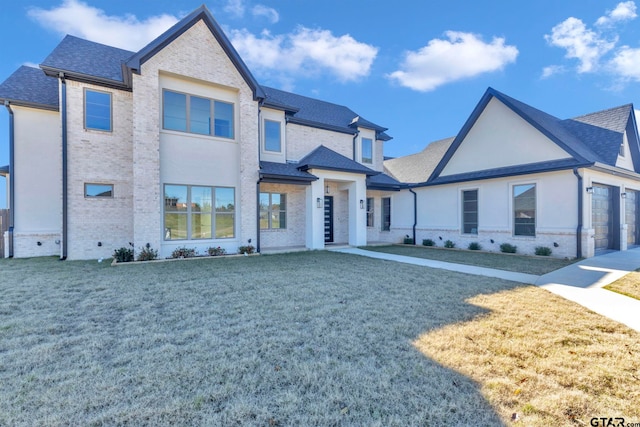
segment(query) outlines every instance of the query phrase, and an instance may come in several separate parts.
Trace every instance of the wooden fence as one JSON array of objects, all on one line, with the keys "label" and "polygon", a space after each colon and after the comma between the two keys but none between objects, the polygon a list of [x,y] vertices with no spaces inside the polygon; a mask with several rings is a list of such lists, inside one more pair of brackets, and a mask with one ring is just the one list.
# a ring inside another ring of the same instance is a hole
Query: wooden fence
[{"label": "wooden fence", "polygon": [[5,254],[4,239],[4,232],[7,231],[9,224],[9,209],[0,209],[0,258],[4,258]]}]

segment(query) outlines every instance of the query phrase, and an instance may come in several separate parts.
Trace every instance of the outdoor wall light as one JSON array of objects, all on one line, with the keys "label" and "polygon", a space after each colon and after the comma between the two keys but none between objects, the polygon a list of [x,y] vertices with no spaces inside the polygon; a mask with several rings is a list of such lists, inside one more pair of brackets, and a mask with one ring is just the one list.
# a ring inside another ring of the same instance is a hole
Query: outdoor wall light
[{"label": "outdoor wall light", "polygon": [[102,242],[98,241],[100,242],[97,242],[97,246],[100,247],[102,246]]},{"label": "outdoor wall light", "polygon": [[556,241],[555,243],[554,241],[553,246],[557,248],[558,246],[559,248],[559,245]]},{"label": "outdoor wall light", "polygon": [[360,209],[364,209],[364,200],[362,199],[360,199]]},{"label": "outdoor wall light", "polygon": [[330,189],[329,185],[326,185],[325,190],[325,194],[329,194],[330,193]]},{"label": "outdoor wall light", "polygon": [[593,187],[587,187],[586,190],[587,193],[589,194],[593,194]]},{"label": "outdoor wall light", "polygon": [[38,241],[37,244],[37,246],[42,246],[42,242],[40,241]]},{"label": "outdoor wall light", "polygon": [[626,199],[627,195],[627,194],[626,192],[622,192],[621,194],[621,198]]},{"label": "outdoor wall light", "polygon": [[317,208],[321,208],[322,206],[322,199],[318,197],[317,200]]}]

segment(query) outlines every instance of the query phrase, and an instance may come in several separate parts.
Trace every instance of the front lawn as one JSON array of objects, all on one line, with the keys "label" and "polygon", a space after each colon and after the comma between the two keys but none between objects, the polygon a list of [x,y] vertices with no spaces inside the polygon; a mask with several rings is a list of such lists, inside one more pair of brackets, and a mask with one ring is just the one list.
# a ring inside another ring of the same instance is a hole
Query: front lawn
[{"label": "front lawn", "polygon": [[606,289],[640,300],[640,268],[637,271],[631,272],[618,280],[604,287]]},{"label": "front lawn", "polygon": [[392,245],[388,246],[368,246],[362,249],[374,251],[454,263],[458,263],[538,275],[542,275],[574,263],[577,259],[570,260],[548,257],[538,257],[466,250],[448,249],[409,245]]},{"label": "front lawn", "polygon": [[[640,411],[632,406],[640,397],[640,382],[631,379],[639,370],[640,335],[538,288],[524,287],[512,282],[323,251],[264,256],[197,260],[109,267],[108,263],[59,261],[55,259],[0,260],[0,425],[279,425],[506,425],[513,411],[519,413],[524,425],[552,420],[555,426],[567,422],[569,414],[588,424],[589,417],[617,415],[640,420]],[[555,350],[515,349],[519,341],[537,339],[538,330],[545,346],[563,345],[567,361],[561,370],[536,363]],[[561,388],[551,408],[536,400],[547,395],[545,387],[525,388],[544,380]],[[536,370],[535,382],[528,370],[524,381],[513,363]],[[469,354],[468,361],[460,364],[456,357],[442,353],[443,346],[460,355]],[[501,314],[505,306],[513,307],[521,321]],[[503,397],[512,384],[523,390],[510,399]],[[465,340],[476,343],[482,358],[463,345]],[[602,390],[583,380],[594,376]],[[565,327],[576,321],[574,330]]]}]

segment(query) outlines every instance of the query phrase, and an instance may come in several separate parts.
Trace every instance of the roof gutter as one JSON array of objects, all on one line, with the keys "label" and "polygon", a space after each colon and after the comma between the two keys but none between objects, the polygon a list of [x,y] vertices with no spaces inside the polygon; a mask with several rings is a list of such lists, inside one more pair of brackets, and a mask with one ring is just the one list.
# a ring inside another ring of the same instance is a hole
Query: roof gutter
[{"label": "roof gutter", "polygon": [[9,115],[9,196],[9,216],[8,239],[8,257],[13,259],[14,253],[14,236],[15,214],[15,171],[14,146],[15,142],[14,129],[14,114],[9,101],[5,100],[4,104],[8,111]]},{"label": "roof gutter", "polygon": [[60,72],[58,76],[61,84],[61,108],[62,142],[62,240],[61,238],[62,251],[60,260],[63,261],[67,259],[68,251],[68,188],[68,175],[67,170],[68,168],[67,155],[67,93],[66,82],[64,73]]},{"label": "roof gutter", "polygon": [[578,173],[578,168],[574,168],[573,171],[574,175],[577,177],[578,189],[578,223],[576,231],[576,258],[582,258],[582,240],[583,218],[583,177]]}]

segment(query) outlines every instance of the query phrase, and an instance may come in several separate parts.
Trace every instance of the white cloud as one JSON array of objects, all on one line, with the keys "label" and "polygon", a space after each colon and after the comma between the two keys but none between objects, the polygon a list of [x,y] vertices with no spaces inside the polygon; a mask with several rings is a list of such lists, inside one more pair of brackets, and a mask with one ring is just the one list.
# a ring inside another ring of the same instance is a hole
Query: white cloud
[{"label": "white cloud", "polygon": [[224,6],[223,10],[228,13],[238,18],[244,17],[245,9],[244,0],[228,0],[227,4]]},{"label": "white cloud", "polygon": [[39,8],[31,8],[27,14],[41,25],[62,34],[70,34],[93,41],[130,50],[138,50],[176,23],[179,18],[166,14],[153,16],[141,21],[137,19],[134,15],[114,16],[107,15],[102,9],[98,9],[78,0],[64,0],[61,5],[47,10]]},{"label": "white cloud", "polygon": [[261,16],[267,18],[270,23],[274,24],[279,21],[279,16],[278,12],[274,9],[263,5],[257,5],[252,8],[252,15],[259,17]]},{"label": "white cloud", "polygon": [[519,52],[515,46],[505,45],[505,39],[496,37],[489,43],[484,42],[479,36],[471,33],[449,31],[445,33],[446,39],[432,39],[428,44],[417,51],[410,51],[405,54],[405,58],[399,69],[387,76],[391,79],[395,80],[402,85],[418,91],[431,91],[444,84],[455,81],[476,76],[483,73],[491,72],[503,69],[506,65],[515,61]]},{"label": "white cloud", "polygon": [[617,41],[617,36],[614,41],[608,41],[601,37],[601,35],[587,28],[581,20],[573,17],[570,17],[561,23],[553,27],[551,35],[545,35],[545,38],[551,45],[563,48],[566,52],[565,57],[579,59],[578,73],[590,72],[595,70],[601,57],[612,49]]},{"label": "white cloud", "polygon": [[294,33],[283,35],[273,35],[267,31],[263,31],[258,37],[247,30],[231,30],[230,35],[231,41],[250,68],[261,71],[267,74],[278,74],[280,79],[286,79],[302,73],[306,75],[316,75],[323,72],[329,72],[342,81],[348,81],[357,80],[368,75],[378,51],[376,47],[359,42],[349,35],[335,36],[328,30],[299,27]]},{"label": "white cloud", "polygon": [[603,26],[608,26],[618,22],[624,21],[631,20],[637,17],[636,8],[634,1],[626,1],[618,4],[615,9],[611,11],[607,11],[606,15],[601,17],[596,21],[596,25]]},{"label": "white cloud", "polygon": [[631,48],[628,46],[622,46],[616,53],[610,64],[615,74],[617,74],[621,79],[628,80],[640,81],[640,48]]},{"label": "white cloud", "polygon": [[558,74],[562,73],[566,71],[566,67],[559,65],[552,65],[550,66],[544,67],[541,76],[542,79],[547,78],[552,76]]}]

